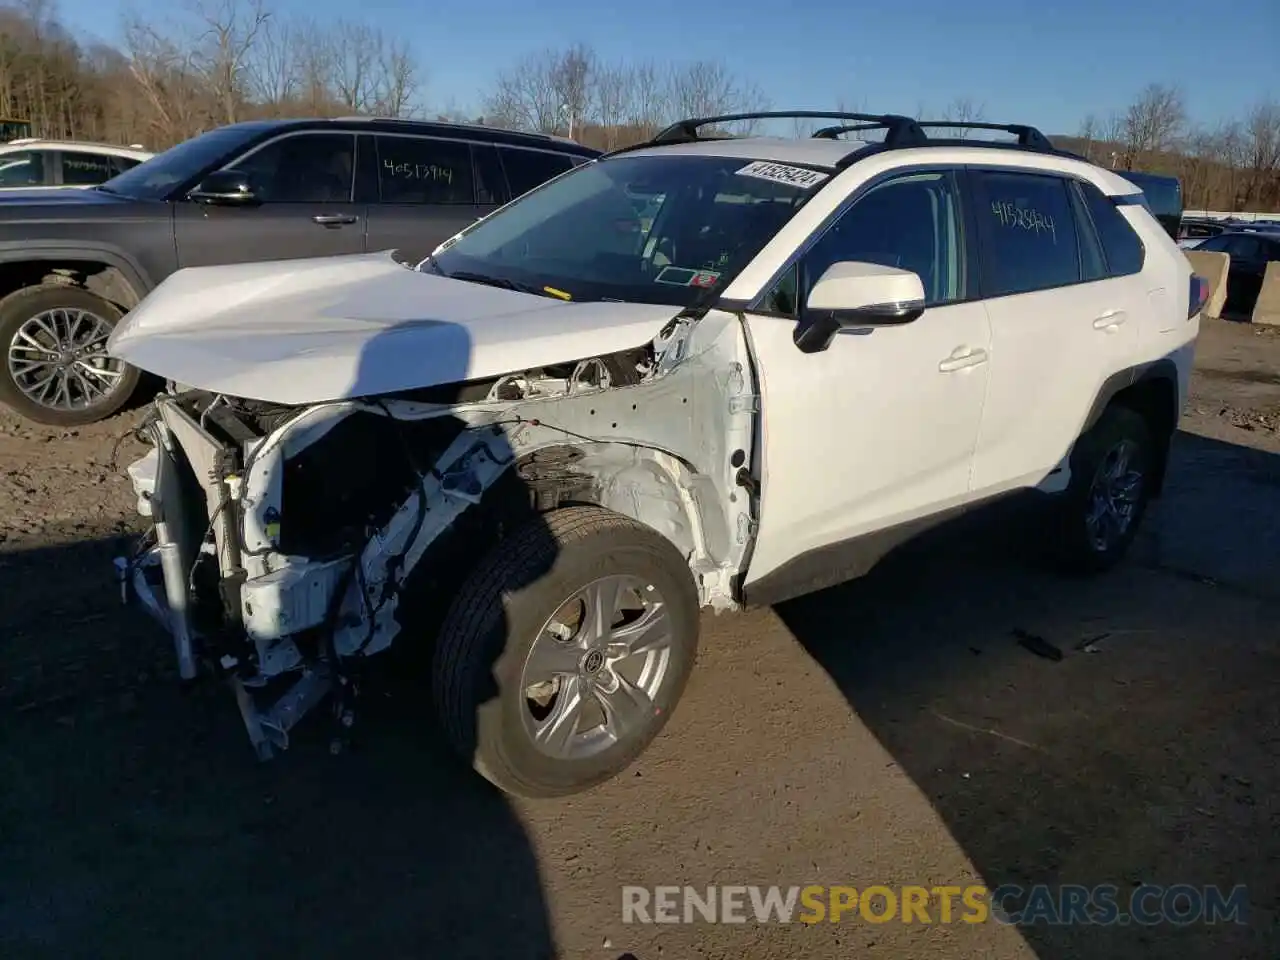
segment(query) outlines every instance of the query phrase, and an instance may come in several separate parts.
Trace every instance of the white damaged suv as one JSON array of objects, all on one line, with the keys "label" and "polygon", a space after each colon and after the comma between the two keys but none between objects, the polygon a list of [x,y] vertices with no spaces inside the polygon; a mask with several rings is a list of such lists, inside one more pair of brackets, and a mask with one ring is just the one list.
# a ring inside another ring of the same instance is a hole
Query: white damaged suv
[{"label": "white damaged suv", "polygon": [[[209,671],[229,678],[259,756],[285,746],[298,718],[323,701],[349,725],[360,662],[398,643],[430,652],[430,692],[446,734],[474,767],[509,792],[554,796],[584,789],[621,771],[667,722],[695,660],[700,611],[769,604],[864,574],[887,551],[927,527],[1006,494],[1035,489],[1049,496],[1052,540],[1071,567],[1101,571],[1123,555],[1162,479],[1191,367],[1205,287],[1126,179],[1052,147],[1033,127],[989,125],[1016,138],[1006,143],[932,138],[911,118],[805,112],[696,119],[559,176],[462,231],[413,269],[384,254],[181,270],[163,283],[116,328],[109,353],[170,381],[144,426],[155,450],[128,468],[152,531],[117,566],[127,600],[143,605],[172,633],[183,677]],[[715,132],[733,120],[825,116],[837,122],[807,139],[733,138]],[[875,143],[846,138],[871,128],[884,133]]]}]

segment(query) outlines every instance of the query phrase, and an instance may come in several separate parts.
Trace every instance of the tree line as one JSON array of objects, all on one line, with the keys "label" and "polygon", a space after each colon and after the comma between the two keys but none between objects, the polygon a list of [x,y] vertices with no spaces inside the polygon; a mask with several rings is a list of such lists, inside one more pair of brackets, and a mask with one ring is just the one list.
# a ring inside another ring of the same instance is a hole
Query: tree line
[{"label": "tree line", "polygon": [[[143,144],[156,151],[225,123],[268,117],[362,114],[466,120],[567,136],[605,150],[649,137],[673,118],[766,110],[772,106],[758,85],[715,60],[672,63],[643,60],[608,63],[583,43],[536,52],[497,72],[489,90],[479,94],[480,115],[424,108],[427,75],[404,39],[359,21],[319,22],[275,13],[265,0],[188,0],[163,23],[130,17],[119,46],[79,41],[60,20],[51,0],[0,0],[0,115],[31,121],[37,136]],[[1180,88],[1152,83],[1124,111],[1086,117],[1075,136],[1054,136],[1055,142],[1105,166],[1177,175],[1182,181],[1187,208],[1280,210],[1280,105],[1273,98],[1247,107],[1240,116],[1208,129],[1191,121]],[[983,105],[961,97],[937,111],[919,104],[916,115],[927,119],[978,122],[986,118]],[[838,110],[867,107],[836,97]],[[796,122],[792,133],[806,136],[814,127]],[[749,122],[730,128],[733,133],[752,132]]]}]

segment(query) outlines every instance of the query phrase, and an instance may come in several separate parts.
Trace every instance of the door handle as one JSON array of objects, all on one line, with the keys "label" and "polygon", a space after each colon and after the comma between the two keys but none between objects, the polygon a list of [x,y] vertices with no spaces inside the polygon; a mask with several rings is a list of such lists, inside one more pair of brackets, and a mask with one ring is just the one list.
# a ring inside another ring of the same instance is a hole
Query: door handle
[{"label": "door handle", "polygon": [[973,349],[964,352],[958,351],[939,363],[938,368],[940,372],[952,372],[985,363],[987,359],[987,352],[982,349]]},{"label": "door handle", "polygon": [[1112,310],[1104,313],[1098,317],[1093,321],[1093,328],[1101,330],[1113,330],[1117,328],[1125,322],[1127,318],[1127,314],[1121,310]]},{"label": "door handle", "polygon": [[312,217],[313,222],[325,226],[337,226],[355,223],[358,218],[353,214],[319,214]]}]

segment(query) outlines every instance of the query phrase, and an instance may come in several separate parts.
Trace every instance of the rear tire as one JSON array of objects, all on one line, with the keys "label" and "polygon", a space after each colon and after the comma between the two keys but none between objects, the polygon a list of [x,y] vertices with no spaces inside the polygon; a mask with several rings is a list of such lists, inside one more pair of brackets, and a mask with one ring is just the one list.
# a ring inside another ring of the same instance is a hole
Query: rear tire
[{"label": "rear tire", "polygon": [[[507,792],[526,797],[560,796],[584,791],[620,773],[644,750],[664,726],[684,688],[696,656],[699,622],[698,598],[686,561],[671,543],[649,527],[600,507],[578,506],[554,511],[529,521],[496,546],[469,577],[450,608],[437,639],[432,668],[433,698],[440,721],[451,744],[485,777]],[[600,602],[605,628],[593,633],[591,615],[596,600]],[[635,609],[614,615],[628,604]]]},{"label": "rear tire", "polygon": [[[108,418],[125,406],[137,389],[141,372],[119,361],[105,362],[105,337],[123,317],[122,311],[107,301],[71,284],[48,283],[17,290],[0,300],[0,346],[4,354],[0,377],[0,401],[28,420],[52,426],[82,426]],[[54,384],[42,391],[40,387],[46,376],[54,377]],[[56,391],[59,378],[66,382],[66,394]]]},{"label": "rear tire", "polygon": [[1120,404],[1108,407],[1093,427],[1079,438],[1070,457],[1071,479],[1057,510],[1056,558],[1066,573],[1093,574],[1109,570],[1124,557],[1135,538],[1147,508],[1155,480],[1156,448],[1148,423],[1139,413]]}]

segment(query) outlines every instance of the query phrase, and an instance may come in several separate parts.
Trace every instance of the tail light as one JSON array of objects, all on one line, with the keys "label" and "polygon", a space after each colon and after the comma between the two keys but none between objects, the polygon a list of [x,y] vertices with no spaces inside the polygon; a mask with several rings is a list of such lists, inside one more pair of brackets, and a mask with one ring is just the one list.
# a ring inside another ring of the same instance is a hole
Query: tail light
[{"label": "tail light", "polygon": [[1193,274],[1190,279],[1190,294],[1188,306],[1188,319],[1192,319],[1200,313],[1207,302],[1209,295],[1209,281],[1203,277]]}]

